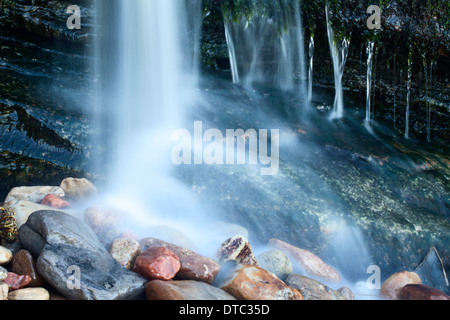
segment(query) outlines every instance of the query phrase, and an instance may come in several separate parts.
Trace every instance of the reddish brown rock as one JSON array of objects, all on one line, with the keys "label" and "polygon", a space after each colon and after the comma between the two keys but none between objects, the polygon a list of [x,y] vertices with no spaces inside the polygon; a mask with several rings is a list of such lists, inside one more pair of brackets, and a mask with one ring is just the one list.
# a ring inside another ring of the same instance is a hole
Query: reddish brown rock
[{"label": "reddish brown rock", "polygon": [[400,289],[409,284],[421,284],[421,279],[416,273],[404,271],[403,272],[395,273],[384,282],[381,288],[380,292],[380,296],[386,299],[397,300],[397,295]]},{"label": "reddish brown rock", "polygon": [[175,279],[184,280],[193,280],[205,282],[209,284],[212,284],[220,270],[220,264],[210,258],[202,256],[190,250],[158,239],[151,238],[147,238],[140,241],[142,252],[152,247],[159,246],[165,247],[175,253],[178,257],[180,259],[181,267]]},{"label": "reddish brown rock", "polygon": [[71,206],[68,202],[54,195],[50,194],[49,194],[42,200],[41,205],[43,205],[58,209],[62,209],[67,208]]},{"label": "reddish brown rock", "polygon": [[181,267],[180,260],[177,255],[168,249],[164,247],[154,247],[148,249],[136,258],[135,265],[132,271],[134,271],[150,280],[169,280],[173,279]]},{"label": "reddish brown rock", "polygon": [[409,284],[400,289],[397,296],[397,300],[450,300],[450,296],[441,291],[431,287],[419,284]]},{"label": "reddish brown rock", "polygon": [[12,272],[8,272],[8,276],[6,278],[3,282],[7,284],[10,292],[12,291],[21,289],[28,286],[32,280],[30,276],[26,275],[19,275]]},{"label": "reddish brown rock", "polygon": [[236,300],[235,298],[226,292],[218,288],[203,282],[190,280],[178,281],[163,281],[155,280],[148,282],[146,289],[146,296],[147,300],[162,300],[166,301],[173,300],[179,300],[183,301],[188,300],[193,300],[197,301],[202,300]]},{"label": "reddish brown rock", "polygon": [[220,286],[222,290],[227,292],[239,300],[304,300],[299,291],[286,285],[285,283],[271,273],[257,266],[241,264],[233,271],[228,280],[227,280]]},{"label": "reddish brown rock", "polygon": [[347,298],[342,295],[337,291],[333,290],[324,284],[316,280],[310,278],[295,274],[290,274],[285,281],[286,284],[293,288],[297,289],[301,293],[305,300],[347,300]]},{"label": "reddish brown rock", "polygon": [[254,254],[250,244],[248,240],[244,237],[239,235],[228,239],[222,244],[217,253],[217,259],[220,261],[235,261],[242,264],[252,265],[259,266],[257,259]]},{"label": "reddish brown rock", "polygon": [[315,276],[325,280],[339,282],[341,278],[338,272],[333,268],[327,264],[320,258],[316,255],[306,250],[298,248],[282,241],[277,239],[271,239],[268,244],[269,247],[273,247],[282,251],[291,257],[292,261],[297,263],[303,268],[305,272],[312,276]]},{"label": "reddish brown rock", "polygon": [[43,281],[37,272],[35,263],[34,259],[30,253],[26,250],[21,249],[14,256],[11,263],[11,268],[12,272],[21,275],[27,275],[31,278],[31,282],[29,284],[30,287],[40,287],[43,285]]}]

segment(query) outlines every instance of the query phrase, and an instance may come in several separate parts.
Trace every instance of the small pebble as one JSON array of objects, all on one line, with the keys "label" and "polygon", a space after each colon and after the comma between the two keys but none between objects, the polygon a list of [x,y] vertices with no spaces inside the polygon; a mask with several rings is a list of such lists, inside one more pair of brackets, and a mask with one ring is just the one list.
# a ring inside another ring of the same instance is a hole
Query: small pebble
[{"label": "small pebble", "polygon": [[0,301],[7,300],[9,289],[8,285],[4,283],[0,283]]},{"label": "small pebble", "polygon": [[46,289],[42,288],[25,288],[27,289],[22,289],[11,292],[8,295],[8,300],[33,300],[40,301],[49,300],[50,298],[49,292]]},{"label": "small pebble", "polygon": [[133,268],[135,259],[140,253],[140,245],[137,240],[124,238],[114,240],[112,244],[110,252],[111,256],[120,264],[127,269],[131,270]]},{"label": "small pebble", "polygon": [[8,249],[2,246],[0,246],[0,266],[3,266],[9,264],[12,259],[13,255],[11,251]]},{"label": "small pebble", "polygon": [[0,266],[0,282],[3,282],[6,278],[8,275],[8,271],[4,268]]}]

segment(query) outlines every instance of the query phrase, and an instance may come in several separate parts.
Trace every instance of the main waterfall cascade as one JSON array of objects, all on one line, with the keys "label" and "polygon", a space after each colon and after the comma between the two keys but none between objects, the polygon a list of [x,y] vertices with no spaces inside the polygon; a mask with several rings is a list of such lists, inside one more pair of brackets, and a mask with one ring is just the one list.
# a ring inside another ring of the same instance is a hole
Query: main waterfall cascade
[{"label": "main waterfall cascade", "polygon": [[202,17],[201,0],[180,1],[176,0],[153,1],[143,0],[113,0],[109,1],[98,1],[100,16],[100,39],[97,50],[100,57],[97,68],[100,80],[98,88],[99,94],[99,122],[106,134],[102,141],[110,150],[103,164],[108,164],[106,172],[110,194],[105,202],[121,207],[125,206],[131,209],[136,218],[143,226],[151,220],[156,221],[152,214],[163,216],[168,211],[188,215],[186,204],[190,194],[172,175],[173,165],[170,160],[171,134],[177,129],[184,126],[185,114],[195,102],[199,71],[199,57]]}]

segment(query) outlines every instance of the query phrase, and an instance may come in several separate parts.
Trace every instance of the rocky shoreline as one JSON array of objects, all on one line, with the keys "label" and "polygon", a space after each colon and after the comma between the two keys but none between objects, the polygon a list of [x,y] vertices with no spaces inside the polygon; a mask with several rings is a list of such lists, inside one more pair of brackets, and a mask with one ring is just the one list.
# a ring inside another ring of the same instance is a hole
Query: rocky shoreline
[{"label": "rocky shoreline", "polygon": [[[167,227],[158,234],[166,233],[164,240],[151,236],[141,238],[129,230],[121,230],[123,219],[127,219],[126,213],[94,205],[97,188],[87,179],[66,178],[59,187],[23,187],[11,189],[1,209],[0,232],[2,239],[0,250],[0,300],[209,300],[353,300],[358,299],[352,289],[344,286],[339,272],[313,253],[276,239],[269,241],[266,251],[258,255],[254,252],[244,228],[234,225],[235,234],[224,240],[213,258],[196,253],[195,244]],[[402,271],[391,276],[384,283],[373,299],[412,300],[449,300],[449,296],[443,292],[422,284],[420,275],[414,272]],[[92,205],[83,209],[82,203]],[[298,274],[299,266],[303,273]]]}]

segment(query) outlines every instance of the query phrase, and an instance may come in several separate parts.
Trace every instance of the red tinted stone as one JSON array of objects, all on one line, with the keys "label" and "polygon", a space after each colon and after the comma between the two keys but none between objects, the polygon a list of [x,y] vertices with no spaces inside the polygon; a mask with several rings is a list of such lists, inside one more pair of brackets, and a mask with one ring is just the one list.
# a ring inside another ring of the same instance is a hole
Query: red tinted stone
[{"label": "red tinted stone", "polygon": [[67,201],[61,199],[54,195],[50,194],[49,194],[42,200],[41,204],[44,205],[54,208],[59,209],[67,208],[71,206]]},{"label": "red tinted stone", "polygon": [[35,261],[31,254],[27,251],[22,249],[17,252],[14,256],[11,263],[11,271],[17,274],[22,275],[28,275],[32,280],[29,285],[31,287],[40,287],[43,285],[43,281],[39,275],[36,269]]},{"label": "red tinted stone", "polygon": [[10,291],[18,290],[25,287],[29,285],[32,280],[31,276],[25,275],[20,275],[10,272],[8,272],[8,276],[6,278],[3,282],[7,284],[9,288],[9,292]]},{"label": "red tinted stone", "polygon": [[134,271],[150,280],[170,280],[174,278],[181,267],[180,260],[177,255],[170,250],[164,247],[154,247],[147,250],[137,257],[135,261]]},{"label": "red tinted stone", "polygon": [[209,258],[200,255],[190,250],[158,239],[150,238],[146,238],[140,241],[142,250],[145,251],[149,248],[154,247],[165,247],[177,255],[180,260],[181,267],[176,276],[176,280],[190,280],[201,281],[212,284],[220,270],[220,264]]},{"label": "red tinted stone", "polygon": [[450,300],[450,296],[441,291],[431,287],[423,285],[417,284],[412,284],[404,286],[399,292],[398,297],[399,300]]}]

